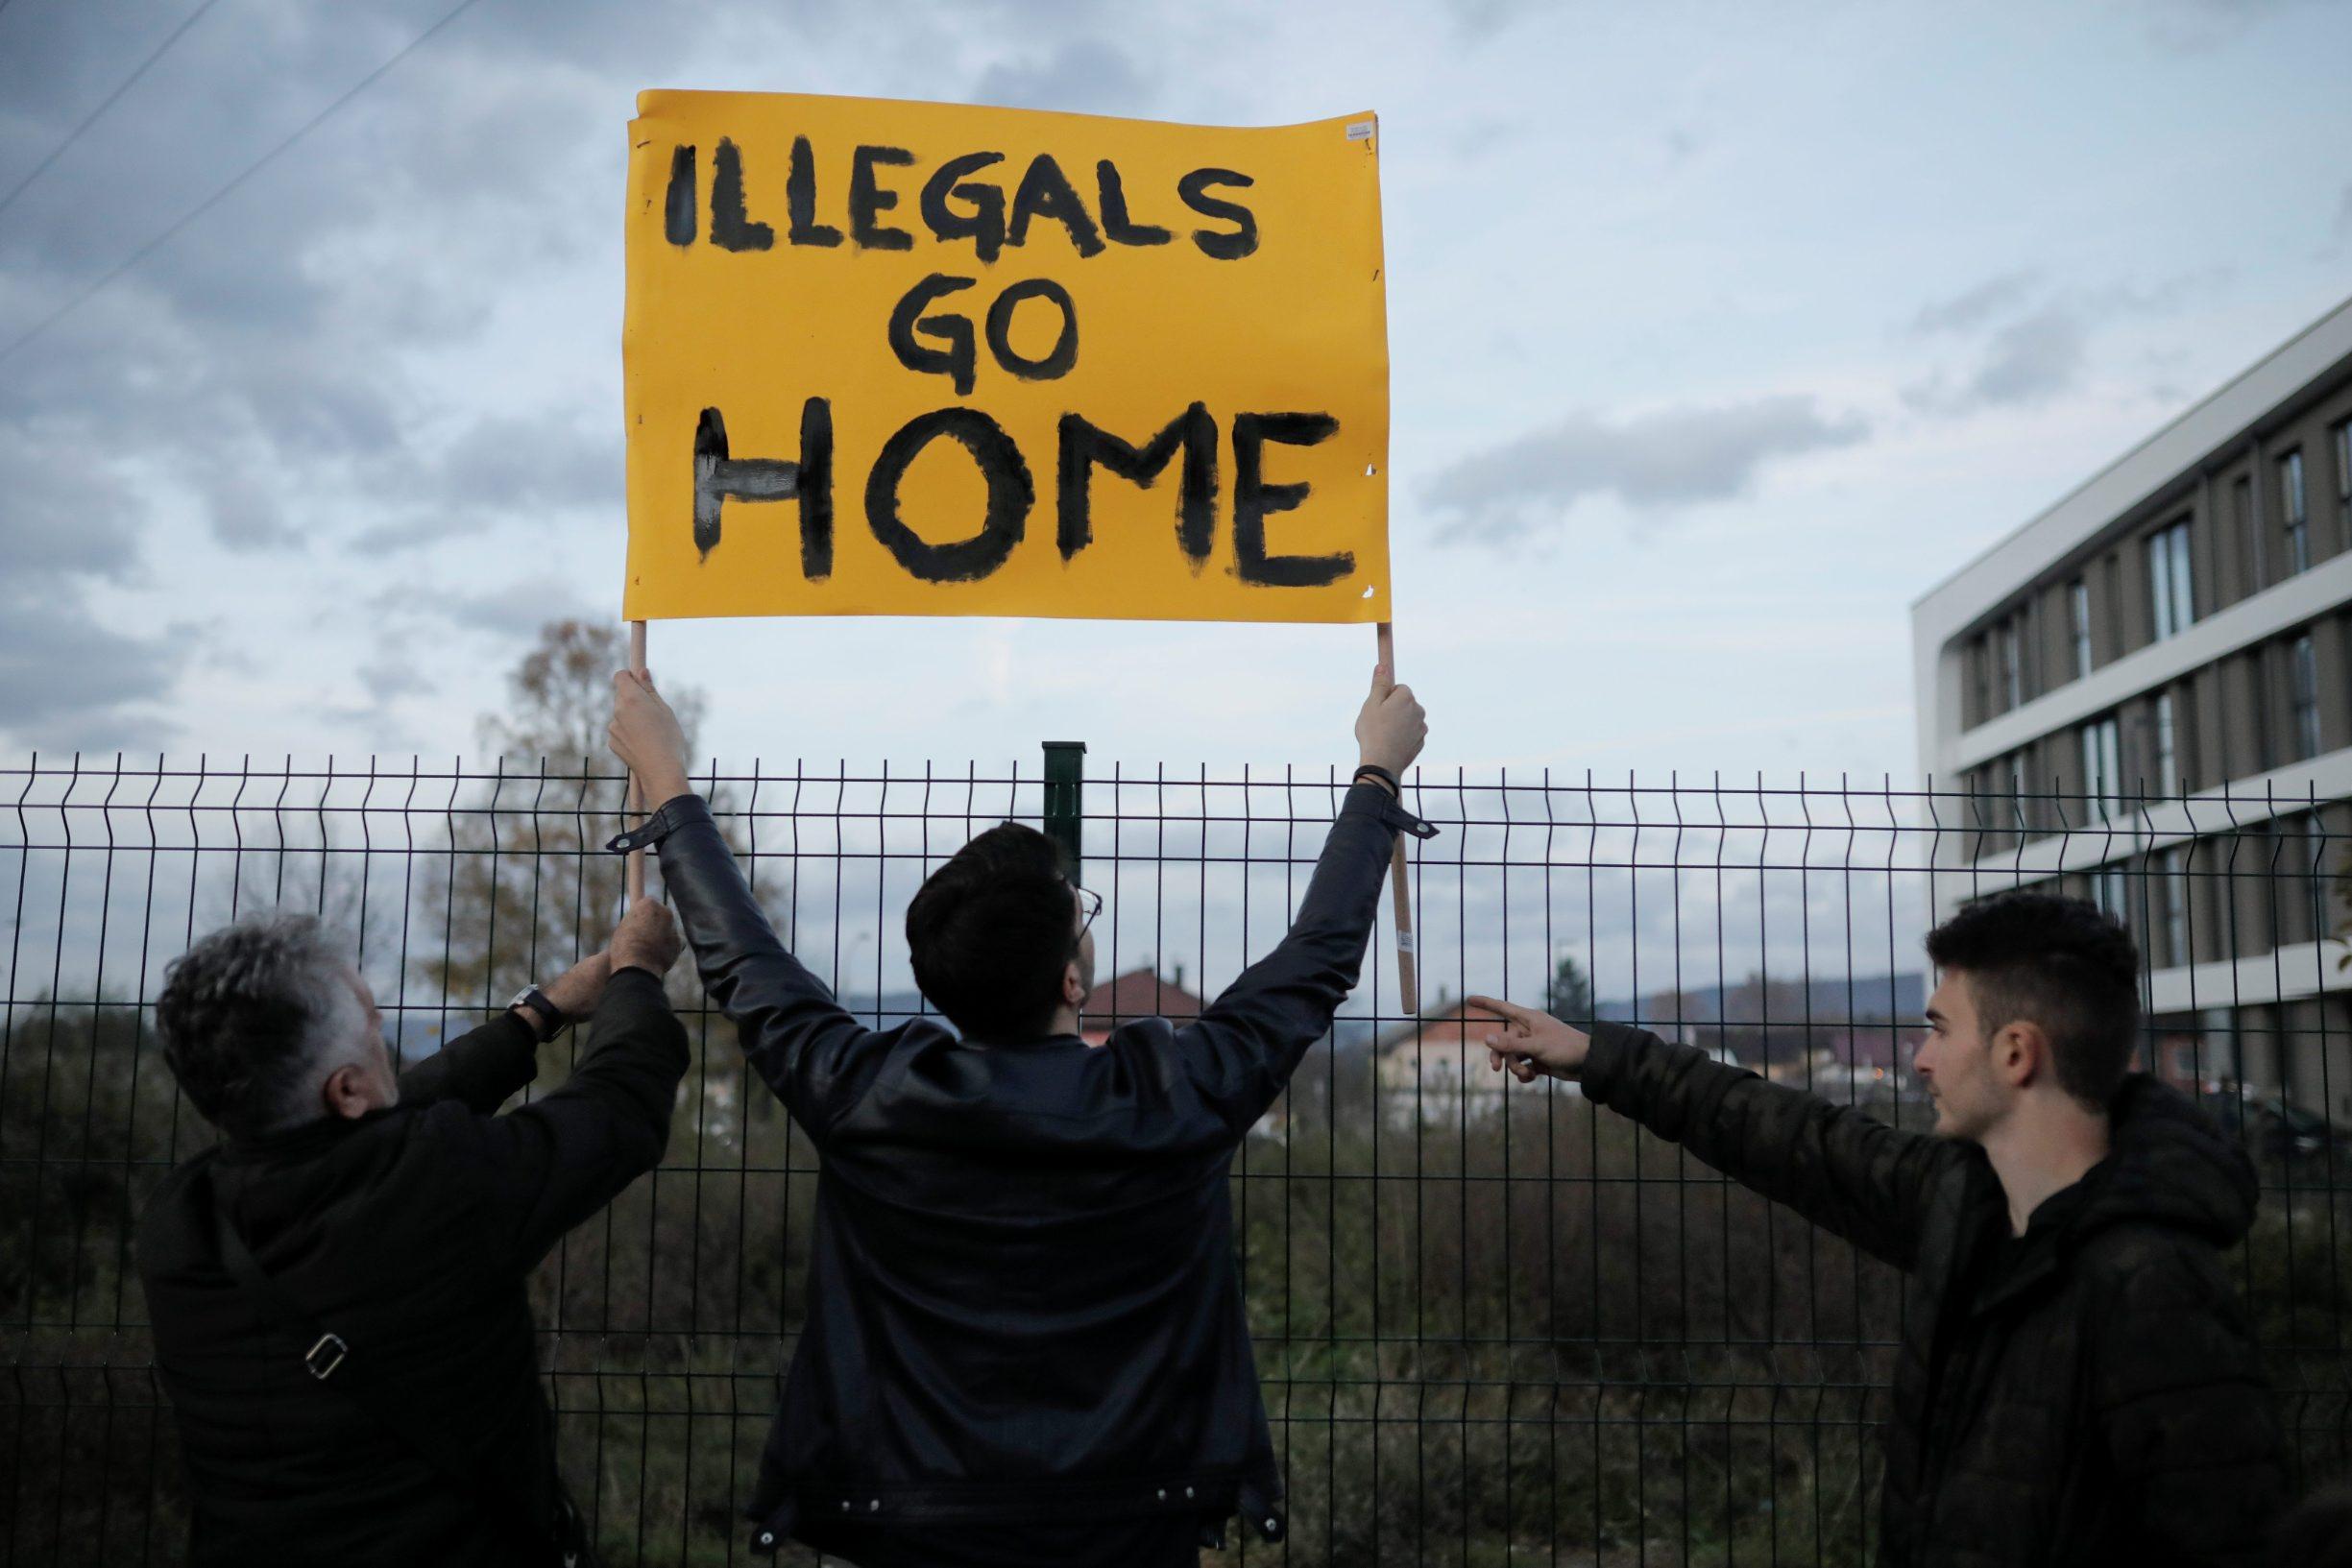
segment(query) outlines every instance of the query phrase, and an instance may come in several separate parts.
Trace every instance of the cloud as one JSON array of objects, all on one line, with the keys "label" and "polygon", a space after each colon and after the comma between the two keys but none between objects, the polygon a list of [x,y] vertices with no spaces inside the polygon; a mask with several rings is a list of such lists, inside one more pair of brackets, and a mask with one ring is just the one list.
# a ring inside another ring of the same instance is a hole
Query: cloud
[{"label": "cloud", "polygon": [[92,617],[79,591],[55,585],[43,591],[29,591],[12,582],[0,595],[0,727],[27,744],[112,747],[139,742],[159,732],[153,718],[124,712],[126,707],[160,698],[170,689],[176,672],[161,641],[126,636],[101,626]]},{"label": "cloud", "polygon": [[1539,10],[1538,0],[1444,0],[1444,8],[1451,15],[1457,32],[1464,36],[1475,40],[1481,40],[1506,30],[1521,17]]},{"label": "cloud", "polygon": [[1425,488],[1424,500],[1439,516],[1451,516],[1442,537],[1495,542],[1527,535],[1554,523],[1576,503],[1594,495],[1612,494],[1632,508],[1653,510],[1725,500],[1747,495],[1767,464],[1806,453],[1853,445],[1867,437],[1869,426],[1859,415],[1825,416],[1810,396],[1782,394],[1720,406],[1663,409],[1612,422],[1584,411],[1452,465]]},{"label": "cloud", "polygon": [[2039,288],[2042,275],[2038,269],[2026,269],[1998,276],[1949,299],[1924,305],[1911,325],[1913,332],[1968,331],[1982,326],[1988,320],[2016,309]]},{"label": "cloud", "polygon": [[2047,402],[2076,385],[2087,363],[2088,325],[2080,308],[2053,303],[2021,319],[2006,323],[1991,335],[1979,365],[1956,385],[1941,374],[1903,388],[1903,397],[1911,407],[1926,412],[1959,414],[1998,407],[2033,405]]},{"label": "cloud", "polygon": [[2091,363],[2091,340],[2095,327],[2128,317],[2169,315],[2228,282],[2227,268],[2212,268],[2174,276],[2148,286],[2121,283],[2096,288],[2055,286],[2035,267],[2000,274],[1956,295],[1923,305],[1908,326],[1912,336],[1973,339],[1974,364],[1963,372],[1942,367],[1902,388],[1903,401],[1921,413],[1958,416],[1991,409],[2045,405],[2080,385]]},{"label": "cloud", "polygon": [[416,548],[462,535],[477,535],[511,518],[543,526],[559,514],[590,509],[617,515],[623,504],[623,447],[618,440],[590,433],[568,412],[532,416],[488,415],[467,427],[433,459],[406,455],[382,463],[389,484],[396,470],[403,495],[398,506],[352,537],[350,546],[360,555],[379,556]]},{"label": "cloud", "polygon": [[2235,43],[2274,17],[2310,4],[2314,0],[2157,0],[2142,9],[2142,17],[2147,37],[2157,46],[2181,55],[2205,55]]},{"label": "cloud", "polygon": [[993,63],[982,72],[971,89],[974,102],[1006,107],[1131,115],[1148,106],[1153,97],[1152,85],[1124,52],[1098,38],[1067,41],[1046,57]]},{"label": "cloud", "polygon": [[91,585],[129,583],[140,570],[137,537],[141,511],[128,488],[101,468],[93,469],[70,446],[51,444],[58,433],[38,421],[21,428],[0,424],[0,472],[14,478],[0,506],[0,730],[25,744],[115,746],[143,739],[157,732],[153,721],[124,709],[160,697],[170,689],[178,668],[162,639],[129,636],[96,622],[86,603]]},{"label": "cloud", "polygon": [[[63,465],[84,487],[175,494],[234,552],[285,546],[302,538],[333,546],[403,520],[423,496],[463,493],[472,514],[572,505],[618,495],[617,455],[587,456],[495,414],[433,446],[416,431],[468,416],[416,396],[415,362],[438,348],[464,349],[498,295],[481,281],[594,243],[610,214],[575,192],[616,179],[619,146],[604,84],[568,64],[622,51],[650,74],[678,53],[678,30],[632,20],[629,7],[600,4],[572,9],[516,51],[512,21],[462,19],[214,209],[10,359],[0,374],[0,495],[19,496]],[[157,71],[25,192],[0,228],[0,346],[133,253],[413,37],[424,24],[400,0],[363,0],[335,8],[227,8],[189,31]],[[11,14],[0,77],[9,146],[53,146],[121,72],[126,42],[79,7],[44,7]],[[138,540],[145,518],[131,504],[105,519],[110,543]],[[303,509],[300,535],[289,519],[303,495],[332,495],[336,505]]]}]

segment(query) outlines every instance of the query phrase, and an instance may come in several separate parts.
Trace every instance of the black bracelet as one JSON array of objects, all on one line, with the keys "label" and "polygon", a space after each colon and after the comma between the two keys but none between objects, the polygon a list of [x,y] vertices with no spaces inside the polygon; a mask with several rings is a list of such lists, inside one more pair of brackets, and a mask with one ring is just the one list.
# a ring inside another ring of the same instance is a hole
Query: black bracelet
[{"label": "black bracelet", "polygon": [[1376,779],[1385,784],[1393,794],[1401,799],[1401,784],[1395,774],[1376,764],[1366,763],[1360,765],[1354,774],[1351,782],[1361,782],[1369,776]]}]

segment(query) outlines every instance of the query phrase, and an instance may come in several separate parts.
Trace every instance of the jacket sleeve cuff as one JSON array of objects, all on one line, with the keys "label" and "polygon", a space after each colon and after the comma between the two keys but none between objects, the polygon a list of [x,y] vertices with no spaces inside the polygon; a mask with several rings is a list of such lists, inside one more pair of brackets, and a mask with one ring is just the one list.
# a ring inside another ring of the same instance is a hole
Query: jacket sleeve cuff
[{"label": "jacket sleeve cuff", "polygon": [[1630,1025],[1609,1021],[1595,1021],[1588,1031],[1589,1045],[1579,1085],[1588,1098],[1603,1103],[1637,1055],[1648,1046],[1657,1043],[1655,1035]]},{"label": "jacket sleeve cuff", "polygon": [[1440,831],[1409,810],[1381,784],[1362,781],[1351,785],[1344,801],[1341,816],[1372,816],[1393,831],[1400,831],[1423,839],[1435,837]]},{"label": "jacket sleeve cuff", "polygon": [[608,852],[624,855],[658,845],[679,829],[695,822],[709,822],[714,819],[708,806],[699,795],[689,792],[668,800],[636,829],[622,832],[607,843]]}]

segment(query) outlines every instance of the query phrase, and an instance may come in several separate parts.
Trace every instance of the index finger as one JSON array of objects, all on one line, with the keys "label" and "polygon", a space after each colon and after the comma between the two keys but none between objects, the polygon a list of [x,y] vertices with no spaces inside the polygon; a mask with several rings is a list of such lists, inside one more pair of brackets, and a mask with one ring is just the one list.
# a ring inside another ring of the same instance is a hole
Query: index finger
[{"label": "index finger", "polygon": [[1540,1015],[1536,1011],[1502,1000],[1474,994],[1465,997],[1466,1005],[1483,1008],[1509,1022],[1531,1026]]}]

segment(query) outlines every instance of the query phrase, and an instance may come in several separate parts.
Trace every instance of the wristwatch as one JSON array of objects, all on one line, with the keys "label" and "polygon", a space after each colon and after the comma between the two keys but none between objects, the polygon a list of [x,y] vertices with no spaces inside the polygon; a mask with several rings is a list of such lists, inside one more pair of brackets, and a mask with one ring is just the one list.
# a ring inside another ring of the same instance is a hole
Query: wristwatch
[{"label": "wristwatch", "polygon": [[[534,1034],[543,1045],[551,1041],[570,1025],[570,1021],[560,1007],[539,987],[530,984],[518,993],[507,1005],[510,1011],[529,1010],[523,1020],[532,1025]],[[547,1022],[535,1024],[531,1015]]]}]

